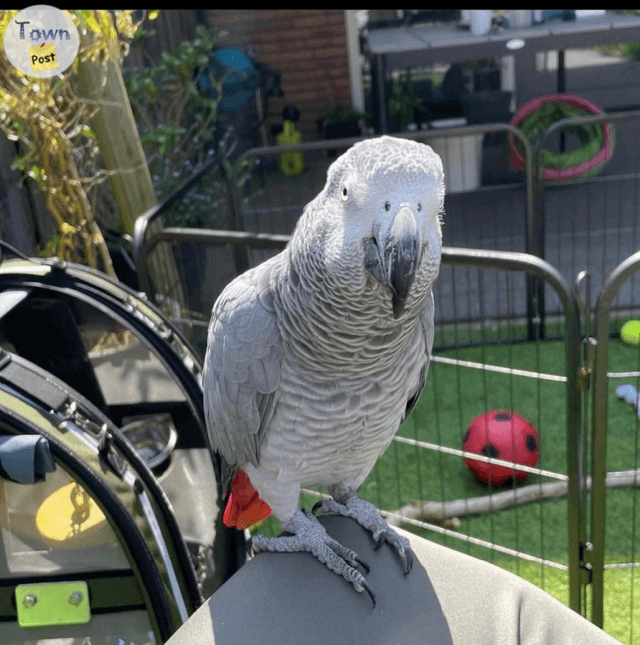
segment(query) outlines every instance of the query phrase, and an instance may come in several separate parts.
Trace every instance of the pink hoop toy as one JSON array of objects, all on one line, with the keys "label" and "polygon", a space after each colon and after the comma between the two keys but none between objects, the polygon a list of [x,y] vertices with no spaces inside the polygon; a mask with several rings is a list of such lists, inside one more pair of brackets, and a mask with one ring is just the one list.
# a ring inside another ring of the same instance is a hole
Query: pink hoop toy
[{"label": "pink hoop toy", "polygon": [[[599,152],[590,159],[576,166],[561,169],[545,168],[543,176],[546,181],[564,181],[577,178],[593,169],[597,166],[609,160],[612,154],[611,143],[611,130],[608,122],[601,123],[603,134],[603,145]],[[543,105],[549,103],[564,103],[578,109],[584,110],[593,114],[603,114],[602,110],[589,100],[573,94],[556,93],[535,98],[525,104],[516,112],[511,121],[511,125],[518,126],[524,119]],[[513,133],[508,132],[508,139],[511,156],[511,165],[515,170],[524,171],[526,166],[525,159],[516,146]]]}]

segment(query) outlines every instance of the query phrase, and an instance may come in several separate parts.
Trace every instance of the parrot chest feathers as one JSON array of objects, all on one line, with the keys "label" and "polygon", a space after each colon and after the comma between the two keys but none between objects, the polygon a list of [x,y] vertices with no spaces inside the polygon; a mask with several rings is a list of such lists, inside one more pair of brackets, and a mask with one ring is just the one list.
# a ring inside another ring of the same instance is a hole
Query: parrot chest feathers
[{"label": "parrot chest feathers", "polygon": [[302,270],[290,271],[286,280],[282,280],[274,290],[274,308],[281,337],[287,353],[295,355],[305,370],[317,370],[321,373],[367,373],[381,366],[388,367],[400,358],[416,332],[421,314],[430,295],[433,278],[426,261],[407,300],[404,314],[398,321],[392,316],[391,299],[387,289],[362,274],[362,281],[355,278],[348,284],[326,284],[330,280],[317,270],[311,280]]},{"label": "parrot chest feathers", "polygon": [[259,467],[254,476],[261,486],[263,476],[268,481],[284,473],[300,481],[302,486],[331,484],[348,479],[357,487],[362,483],[378,458],[388,447],[403,417],[407,401],[412,391],[417,388],[420,374],[426,363],[426,351],[407,350],[401,358],[385,368],[342,371],[329,379],[324,371],[303,369],[290,354],[284,356],[281,382],[275,405],[275,413],[260,449]]}]

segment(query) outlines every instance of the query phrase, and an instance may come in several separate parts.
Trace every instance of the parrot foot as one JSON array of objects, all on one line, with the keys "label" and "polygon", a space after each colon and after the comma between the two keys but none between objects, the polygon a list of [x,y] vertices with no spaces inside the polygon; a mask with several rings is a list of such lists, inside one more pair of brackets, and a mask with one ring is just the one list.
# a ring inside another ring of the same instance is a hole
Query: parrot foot
[{"label": "parrot foot", "polygon": [[312,510],[314,514],[318,509],[327,512],[331,512],[354,519],[362,526],[372,532],[373,537],[376,542],[375,550],[379,549],[386,541],[396,550],[402,560],[404,573],[408,574],[413,565],[414,558],[409,540],[403,537],[393,530],[381,516],[375,506],[356,495],[347,500],[344,505],[332,498],[325,499],[315,504]]},{"label": "parrot foot", "polygon": [[290,536],[269,537],[258,535],[252,537],[250,543],[251,549],[256,553],[265,551],[270,552],[299,552],[308,551],[331,570],[350,582],[359,593],[366,590],[375,608],[376,602],[375,595],[364,577],[355,567],[359,565],[369,573],[370,568],[358,555],[329,536],[324,528],[313,514],[307,511],[297,510],[292,519],[283,525],[286,532],[294,534]]}]

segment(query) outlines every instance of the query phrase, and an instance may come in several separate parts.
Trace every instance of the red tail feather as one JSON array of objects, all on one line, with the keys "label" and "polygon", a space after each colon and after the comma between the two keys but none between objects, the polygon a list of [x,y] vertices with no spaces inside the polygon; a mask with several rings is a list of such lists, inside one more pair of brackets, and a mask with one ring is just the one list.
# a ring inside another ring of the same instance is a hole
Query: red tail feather
[{"label": "red tail feather", "polygon": [[231,490],[223,516],[223,523],[229,527],[235,527],[240,530],[247,528],[269,517],[272,513],[271,509],[259,496],[246,474],[242,471],[238,469],[232,484]]}]

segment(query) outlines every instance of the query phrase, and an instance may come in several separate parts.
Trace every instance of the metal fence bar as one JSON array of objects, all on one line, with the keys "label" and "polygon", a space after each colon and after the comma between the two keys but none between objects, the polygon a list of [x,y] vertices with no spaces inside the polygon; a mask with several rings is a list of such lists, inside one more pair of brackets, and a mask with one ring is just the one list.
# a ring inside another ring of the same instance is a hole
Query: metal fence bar
[{"label": "metal fence bar", "polygon": [[154,293],[154,282],[150,279],[147,258],[150,252],[148,247],[150,243],[154,248],[158,243],[153,239],[161,232],[161,227],[152,225],[156,222],[162,223],[162,216],[173,206],[181,201],[200,180],[204,174],[214,169],[218,171],[222,180],[226,185],[230,197],[229,202],[231,210],[231,220],[232,229],[237,230],[238,215],[235,185],[227,179],[224,166],[216,156],[198,167],[185,182],[170,194],[160,203],[150,208],[138,218],[135,223],[133,239],[133,257],[141,289],[153,299]]},{"label": "metal fence bar", "polygon": [[629,371],[625,372],[607,372],[607,377],[611,379],[612,378],[625,378],[640,377],[640,371]]},{"label": "metal fence bar", "polygon": [[[238,231],[219,231],[215,230],[172,227],[159,230],[149,237],[140,245],[136,263],[142,268],[145,264],[144,259],[159,244],[163,242],[172,242],[180,244],[192,244],[205,246],[238,247],[272,250],[282,250],[289,240],[290,236],[284,235]],[[478,250],[482,255],[482,266],[491,266],[491,257],[498,258],[497,263],[494,263],[493,268],[505,268],[500,265],[501,260],[507,252]],[[455,266],[455,252],[451,256],[451,262],[446,261],[448,249],[455,250],[451,247],[445,247],[443,254],[444,265]],[[477,251],[469,249],[464,249],[460,251],[473,253]],[[475,318],[468,318],[464,322],[472,322]],[[535,311],[532,315],[535,321],[537,315]],[[504,317],[497,316],[496,320],[502,320]],[[519,256],[516,252],[513,257]],[[550,379],[553,375],[545,378]],[[460,322],[461,318],[455,321]]]},{"label": "metal fence bar", "polygon": [[525,370],[522,370],[487,364],[438,356],[432,356],[430,361],[446,364],[483,370],[515,376],[520,376],[550,381],[561,382],[567,382],[567,377],[561,375],[547,374]]},{"label": "metal fence bar", "polygon": [[605,523],[606,517],[606,461],[608,404],[607,389],[608,381],[607,377],[610,315],[613,300],[623,283],[640,269],[640,252],[637,252],[620,264],[607,278],[599,294],[595,310],[595,335],[597,347],[594,369],[594,379],[592,421],[592,471],[593,485],[591,501],[591,535],[592,551],[590,555],[593,575],[592,588],[592,622],[602,627],[604,618]]},{"label": "metal fence bar", "polygon": [[567,430],[568,504],[569,560],[569,586],[570,592],[569,605],[580,614],[583,610],[581,599],[581,587],[584,583],[580,572],[586,565],[584,558],[584,549],[579,540],[586,517],[583,510],[584,491],[586,483],[582,467],[581,455],[583,442],[581,427],[581,396],[578,384],[578,376],[581,362],[580,353],[581,342],[579,310],[575,295],[569,284],[556,269],[541,259],[527,254],[461,249],[443,248],[442,262],[450,265],[473,266],[523,271],[549,283],[560,299],[565,317],[566,374],[567,378]]},{"label": "metal fence bar", "polygon": [[395,436],[394,441],[455,456],[466,458],[471,458],[477,461],[498,465],[512,467],[516,466],[518,470],[551,478],[561,481],[568,481],[569,477],[566,475],[523,465],[512,461],[489,457],[428,442],[421,441],[401,436]]},{"label": "metal fence bar", "polygon": [[[540,158],[542,149],[551,135],[560,130],[565,129],[569,126],[574,125],[583,125],[596,124],[604,122],[611,123],[616,123],[629,120],[640,120],[640,110],[631,110],[631,111],[612,113],[606,113],[584,116],[565,118],[554,123],[545,130],[541,132],[535,144],[535,152],[536,158]],[[536,173],[545,170],[543,166],[536,164]]]},{"label": "metal fence bar", "polygon": [[196,229],[173,227],[161,230],[148,244],[148,249],[162,241],[177,241],[183,243],[188,243],[208,245],[220,245],[249,246],[253,248],[268,249],[283,249],[292,237],[288,235],[283,235],[247,232],[243,231],[223,231],[204,229]]}]

